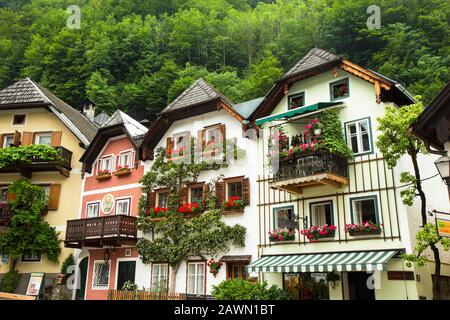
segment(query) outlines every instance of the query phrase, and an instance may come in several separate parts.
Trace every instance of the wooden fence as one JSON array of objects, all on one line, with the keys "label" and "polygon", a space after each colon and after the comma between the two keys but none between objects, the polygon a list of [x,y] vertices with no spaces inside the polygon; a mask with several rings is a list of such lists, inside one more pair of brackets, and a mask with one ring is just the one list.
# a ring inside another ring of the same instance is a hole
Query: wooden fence
[{"label": "wooden fence", "polygon": [[186,300],[186,294],[182,293],[166,293],[142,291],[141,290],[135,291],[113,290],[109,290],[108,299],[111,300]]}]

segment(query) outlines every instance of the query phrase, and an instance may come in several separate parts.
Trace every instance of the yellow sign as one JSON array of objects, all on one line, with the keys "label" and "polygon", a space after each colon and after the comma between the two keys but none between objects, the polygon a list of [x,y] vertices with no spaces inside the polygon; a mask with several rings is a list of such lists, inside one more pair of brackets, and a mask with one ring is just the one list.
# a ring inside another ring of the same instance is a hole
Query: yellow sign
[{"label": "yellow sign", "polygon": [[437,229],[439,236],[444,237],[450,238],[450,220],[448,220],[436,218],[436,223]]}]

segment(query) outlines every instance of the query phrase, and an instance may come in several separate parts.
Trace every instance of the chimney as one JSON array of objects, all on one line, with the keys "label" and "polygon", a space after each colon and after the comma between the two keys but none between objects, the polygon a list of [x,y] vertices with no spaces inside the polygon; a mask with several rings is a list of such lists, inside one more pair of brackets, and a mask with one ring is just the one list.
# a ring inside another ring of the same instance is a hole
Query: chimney
[{"label": "chimney", "polygon": [[91,99],[87,98],[83,106],[83,112],[87,118],[93,121],[93,120],[95,116],[95,111],[96,107],[95,106],[96,104]]}]

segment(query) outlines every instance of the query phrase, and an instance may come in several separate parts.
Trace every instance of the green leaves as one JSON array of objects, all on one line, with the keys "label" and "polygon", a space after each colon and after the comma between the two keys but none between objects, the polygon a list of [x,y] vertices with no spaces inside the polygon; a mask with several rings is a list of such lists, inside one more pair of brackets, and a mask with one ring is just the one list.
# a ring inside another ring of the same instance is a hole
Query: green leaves
[{"label": "green leaves", "polygon": [[33,160],[46,161],[51,162],[60,160],[58,153],[54,148],[44,145],[28,145],[26,146],[2,148],[0,148],[0,168],[4,168],[12,166],[16,164],[31,164]]},{"label": "green leaves", "polygon": [[318,150],[325,150],[331,153],[338,154],[346,157],[350,159],[353,158],[353,153],[350,149],[345,141],[342,127],[341,123],[337,109],[334,109],[322,112],[318,117],[319,122],[321,123],[321,127],[323,128],[322,137],[318,145]]},{"label": "green leaves", "polygon": [[214,285],[211,293],[216,300],[290,300],[291,298],[287,292],[274,285],[268,288],[268,284],[266,281],[262,282],[252,283],[246,280],[236,279],[223,281],[218,285]]},{"label": "green leaves", "polygon": [[47,222],[42,219],[41,214],[47,205],[47,198],[42,187],[33,185],[25,179],[15,181],[11,184],[8,191],[15,195],[15,200],[12,201],[12,210],[14,214],[12,218],[11,227],[4,232],[0,234],[0,253],[9,255],[14,259],[18,259],[24,254],[28,254],[33,253],[46,255],[48,260],[52,262],[57,262],[61,250],[60,245],[61,241],[58,237],[59,233]]}]

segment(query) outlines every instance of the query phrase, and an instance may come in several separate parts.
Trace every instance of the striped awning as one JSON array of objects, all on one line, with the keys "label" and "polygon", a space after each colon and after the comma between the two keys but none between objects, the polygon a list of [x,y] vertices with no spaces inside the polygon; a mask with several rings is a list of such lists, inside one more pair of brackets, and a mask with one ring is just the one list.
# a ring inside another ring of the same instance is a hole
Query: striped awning
[{"label": "striped awning", "polygon": [[247,268],[248,272],[310,272],[353,271],[383,271],[387,269],[387,263],[400,249],[395,250],[375,251],[340,252],[334,253],[319,253],[311,254],[264,256],[250,264]]}]

